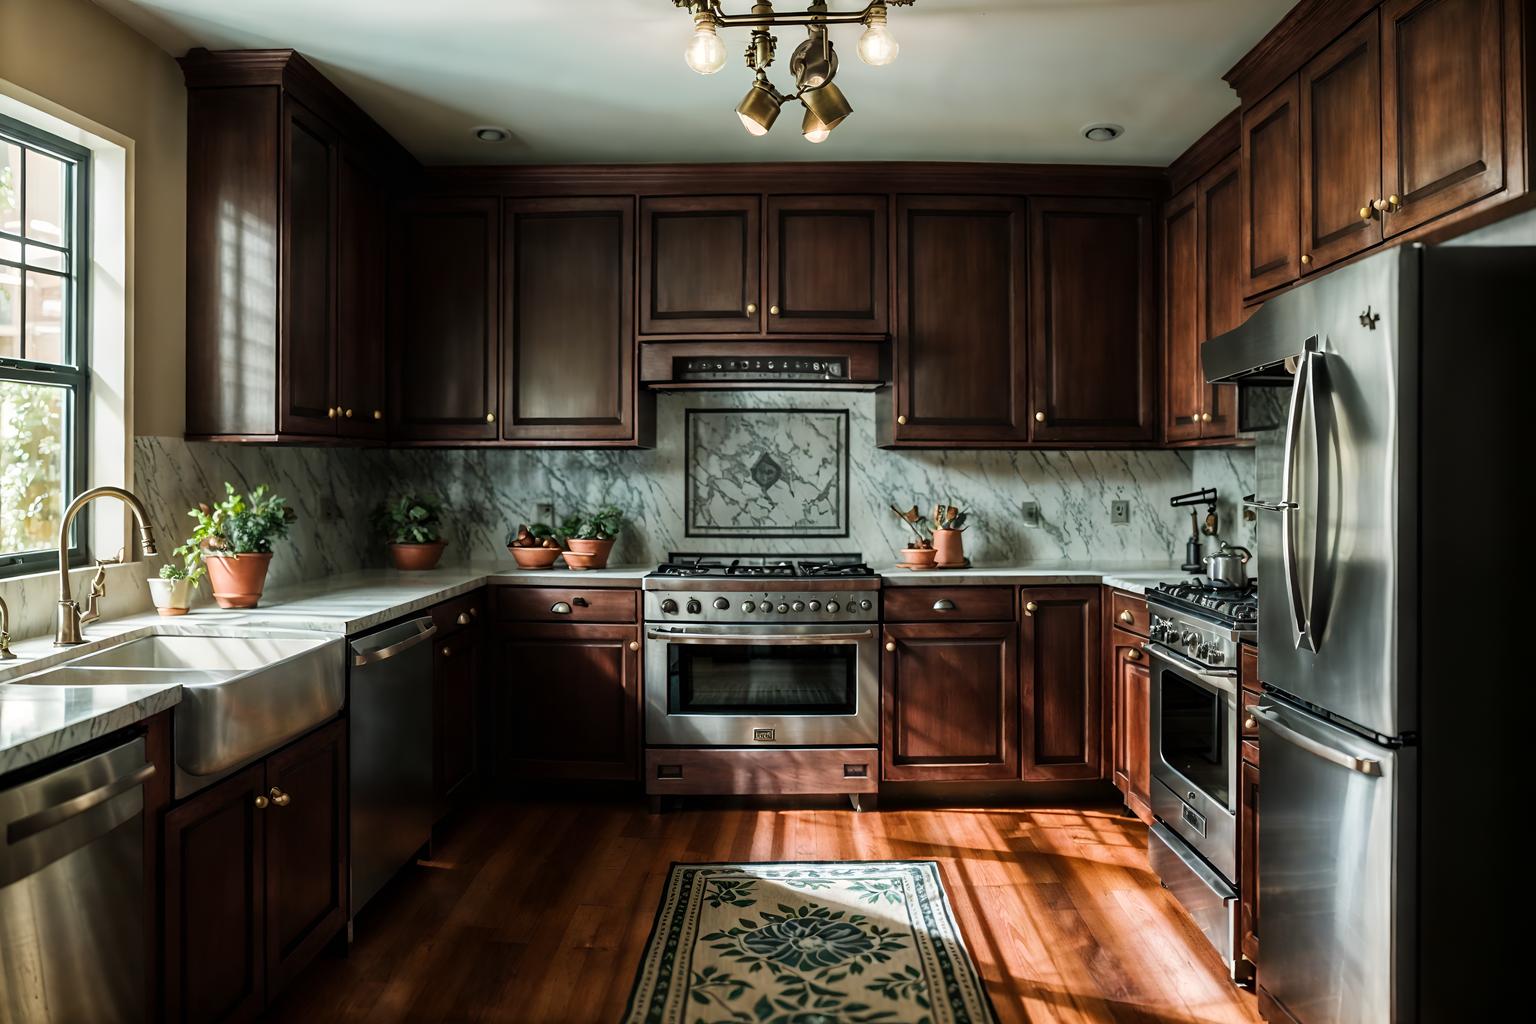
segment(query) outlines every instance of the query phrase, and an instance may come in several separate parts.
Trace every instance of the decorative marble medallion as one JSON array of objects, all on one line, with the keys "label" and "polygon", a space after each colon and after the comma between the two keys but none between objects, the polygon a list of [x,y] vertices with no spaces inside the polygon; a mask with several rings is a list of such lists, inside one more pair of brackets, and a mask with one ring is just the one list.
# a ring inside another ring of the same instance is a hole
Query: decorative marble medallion
[{"label": "decorative marble medallion", "polygon": [[703,537],[844,537],[849,536],[848,409],[714,409],[688,409],[685,414],[685,535]]}]

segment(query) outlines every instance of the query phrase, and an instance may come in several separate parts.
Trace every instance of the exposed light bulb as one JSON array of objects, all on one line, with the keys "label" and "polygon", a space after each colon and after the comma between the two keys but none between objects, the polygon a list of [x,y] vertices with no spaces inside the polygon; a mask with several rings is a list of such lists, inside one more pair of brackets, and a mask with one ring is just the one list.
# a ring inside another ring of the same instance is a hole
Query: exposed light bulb
[{"label": "exposed light bulb", "polygon": [[887,26],[884,16],[872,15],[857,44],[857,52],[862,61],[872,66],[882,66],[889,65],[897,58],[900,46]]},{"label": "exposed light bulb", "polygon": [[743,113],[738,112],[738,116],[746,130],[753,136],[763,136],[769,133],[769,128]]},{"label": "exposed light bulb", "polygon": [[830,136],[832,130],[824,125],[823,125],[804,131],[803,136],[805,140],[811,143],[818,144],[826,141]]},{"label": "exposed light bulb", "polygon": [[728,58],[724,44],[717,35],[713,19],[707,15],[701,15],[696,21],[694,30],[685,49],[685,61],[692,70],[702,75],[714,74],[722,69]]}]

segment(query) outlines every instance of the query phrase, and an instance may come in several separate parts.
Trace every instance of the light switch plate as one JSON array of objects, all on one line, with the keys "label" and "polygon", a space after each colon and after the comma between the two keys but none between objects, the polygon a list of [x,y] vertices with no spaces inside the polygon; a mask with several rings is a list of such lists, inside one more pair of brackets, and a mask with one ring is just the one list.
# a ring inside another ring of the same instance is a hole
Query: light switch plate
[{"label": "light switch plate", "polygon": [[1111,506],[1111,524],[1120,525],[1128,524],[1130,509],[1128,500],[1121,499],[1112,501]]},{"label": "light switch plate", "polygon": [[554,503],[550,501],[535,503],[532,522],[545,524],[552,527],[556,525],[554,519]]},{"label": "light switch plate", "polygon": [[1024,501],[1021,505],[1021,511],[1022,525],[1028,528],[1038,528],[1041,524],[1039,503],[1035,501]]}]

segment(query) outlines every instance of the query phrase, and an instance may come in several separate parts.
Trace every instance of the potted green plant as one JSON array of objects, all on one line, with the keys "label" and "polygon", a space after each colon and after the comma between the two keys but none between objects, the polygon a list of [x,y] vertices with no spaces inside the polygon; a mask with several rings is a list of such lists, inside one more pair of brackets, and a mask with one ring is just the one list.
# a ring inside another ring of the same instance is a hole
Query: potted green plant
[{"label": "potted green plant", "polygon": [[908,527],[914,535],[914,544],[902,549],[900,566],[914,570],[934,568],[936,555],[931,536],[931,525],[921,514],[915,505],[905,512],[891,504],[891,509]]},{"label": "potted green plant", "polygon": [[932,532],[936,568],[964,568],[967,563],[962,541],[963,532],[970,513],[949,504],[941,503],[935,505],[932,516]]},{"label": "potted green plant", "polygon": [[549,569],[561,554],[561,548],[555,530],[546,523],[535,523],[527,525],[520,524],[516,532],[507,536],[507,547],[521,569]]},{"label": "potted green plant", "polygon": [[190,609],[191,597],[206,571],[199,547],[189,542],[176,548],[173,553],[182,559],[181,563],[169,562],[162,566],[157,577],[148,581],[151,598],[159,614],[163,616],[177,616],[187,614]]},{"label": "potted green plant", "polygon": [[592,512],[579,512],[567,517],[561,525],[566,544],[565,562],[572,569],[600,569],[606,566],[615,540],[623,525],[624,515],[616,506],[605,505]]},{"label": "potted green plant", "polygon": [[445,508],[436,496],[407,494],[383,502],[376,510],[373,517],[375,528],[384,536],[393,565],[397,570],[414,571],[430,570],[438,565],[447,543],[441,539],[441,521]]},{"label": "potted green plant", "polygon": [[186,544],[197,548],[206,568],[215,600],[222,608],[248,608],[256,606],[262,594],[272,555],[272,543],[286,536],[295,516],[283,498],[272,495],[265,484],[246,495],[238,494],[233,485],[226,482],[226,499],[214,505],[200,504],[188,513],[195,521],[194,531]]}]

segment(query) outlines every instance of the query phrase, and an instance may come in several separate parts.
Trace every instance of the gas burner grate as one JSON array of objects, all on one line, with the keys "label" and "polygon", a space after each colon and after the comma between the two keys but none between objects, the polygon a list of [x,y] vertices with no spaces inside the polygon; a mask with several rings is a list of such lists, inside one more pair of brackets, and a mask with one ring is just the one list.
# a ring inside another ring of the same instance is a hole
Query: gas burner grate
[{"label": "gas burner grate", "polygon": [[1155,591],[1158,595],[1221,615],[1239,623],[1256,623],[1258,594],[1256,581],[1251,581],[1243,588],[1221,587],[1197,579],[1184,582],[1159,584]]},{"label": "gas burner grate", "polygon": [[726,569],[726,575],[732,576],[755,577],[791,577],[796,575],[796,569],[793,563],[785,561],[756,564],[743,564],[739,559],[733,561]]},{"label": "gas burner grate", "polygon": [[662,576],[684,577],[703,576],[722,571],[726,568],[723,563],[697,559],[690,561],[666,562],[657,567],[656,574]]},{"label": "gas burner grate", "polygon": [[827,561],[800,561],[798,565],[799,575],[806,577],[866,577],[874,575],[873,571],[865,564],[861,562],[850,563]]}]

